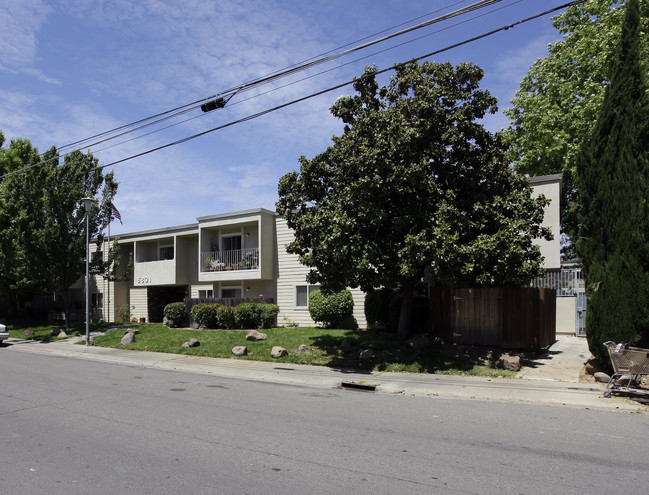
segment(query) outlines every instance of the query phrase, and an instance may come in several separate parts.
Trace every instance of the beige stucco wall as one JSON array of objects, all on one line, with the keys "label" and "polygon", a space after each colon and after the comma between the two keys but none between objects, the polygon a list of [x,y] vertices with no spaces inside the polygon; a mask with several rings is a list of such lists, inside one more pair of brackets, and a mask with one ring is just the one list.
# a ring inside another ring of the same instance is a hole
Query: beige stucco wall
[{"label": "beige stucco wall", "polygon": [[561,188],[561,174],[551,175],[531,178],[530,183],[535,195],[543,194],[546,198],[550,200],[550,204],[546,207],[543,225],[551,229],[553,236],[553,240],[549,241],[538,239],[534,241],[540,247],[544,260],[544,267],[547,269],[558,269],[561,267],[560,248],[560,210]]},{"label": "beige stucco wall", "polygon": [[556,333],[564,335],[574,335],[576,331],[576,297],[557,297],[556,304]]}]

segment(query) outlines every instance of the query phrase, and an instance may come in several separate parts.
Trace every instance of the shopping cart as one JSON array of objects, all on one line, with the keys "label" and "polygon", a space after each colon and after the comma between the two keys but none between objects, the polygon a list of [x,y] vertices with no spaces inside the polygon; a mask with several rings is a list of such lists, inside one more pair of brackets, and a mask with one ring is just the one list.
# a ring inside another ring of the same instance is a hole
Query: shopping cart
[{"label": "shopping cart", "polygon": [[604,397],[610,397],[612,393],[630,394],[644,396],[649,396],[649,389],[641,387],[641,383],[643,375],[649,375],[649,350],[635,347],[630,347],[629,344],[619,344],[609,341],[604,343],[608,350],[615,373],[611,376],[604,393]]}]

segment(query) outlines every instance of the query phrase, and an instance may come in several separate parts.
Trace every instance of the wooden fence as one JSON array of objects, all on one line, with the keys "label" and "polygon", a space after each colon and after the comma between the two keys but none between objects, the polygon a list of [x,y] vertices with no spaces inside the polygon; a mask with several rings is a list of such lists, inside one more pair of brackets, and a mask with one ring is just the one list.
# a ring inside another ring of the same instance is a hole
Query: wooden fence
[{"label": "wooden fence", "polygon": [[506,349],[538,349],[551,345],[556,339],[556,291],[552,289],[538,288],[479,288],[465,289],[442,286],[431,288],[431,334],[459,344],[494,346]]}]

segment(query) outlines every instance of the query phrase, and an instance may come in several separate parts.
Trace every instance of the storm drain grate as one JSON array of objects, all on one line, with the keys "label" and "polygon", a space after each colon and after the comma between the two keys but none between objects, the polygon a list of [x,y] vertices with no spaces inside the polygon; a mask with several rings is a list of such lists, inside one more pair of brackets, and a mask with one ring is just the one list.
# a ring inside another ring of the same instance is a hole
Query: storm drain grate
[{"label": "storm drain grate", "polygon": [[363,384],[352,382],[341,382],[341,388],[345,389],[363,391],[374,392],[376,389],[376,385]]}]

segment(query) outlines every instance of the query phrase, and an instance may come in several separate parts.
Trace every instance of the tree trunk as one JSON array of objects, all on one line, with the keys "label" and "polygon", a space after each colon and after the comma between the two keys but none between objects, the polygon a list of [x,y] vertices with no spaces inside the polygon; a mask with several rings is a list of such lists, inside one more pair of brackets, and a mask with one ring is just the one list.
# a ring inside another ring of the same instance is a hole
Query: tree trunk
[{"label": "tree trunk", "polygon": [[414,295],[414,290],[415,284],[411,280],[403,284],[403,295],[400,312],[397,331],[397,340],[400,342],[404,342],[408,338],[410,331],[410,325]]},{"label": "tree trunk", "polygon": [[70,294],[69,289],[61,292],[64,302],[64,306],[65,322],[66,330],[69,330],[70,326],[71,303],[70,298]]}]

